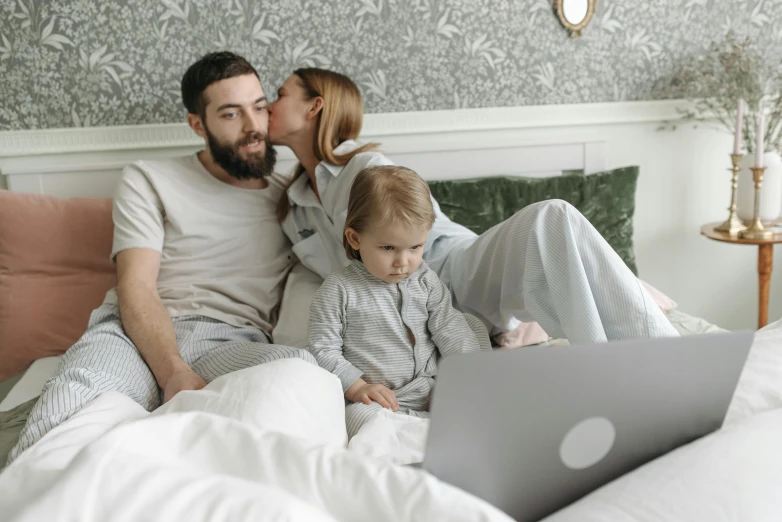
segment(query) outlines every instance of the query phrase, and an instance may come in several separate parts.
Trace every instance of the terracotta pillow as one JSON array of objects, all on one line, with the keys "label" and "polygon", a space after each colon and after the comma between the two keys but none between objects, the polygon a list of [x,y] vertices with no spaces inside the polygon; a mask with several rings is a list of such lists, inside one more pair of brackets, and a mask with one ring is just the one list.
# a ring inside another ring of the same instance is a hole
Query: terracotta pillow
[{"label": "terracotta pillow", "polygon": [[116,285],[116,270],[109,258],[113,237],[112,200],[108,198],[77,198],[65,199],[49,196],[16,193],[0,190],[0,382],[27,368],[35,360],[42,357],[61,354],[77,341],[86,328],[91,311],[100,305],[107,291]]}]

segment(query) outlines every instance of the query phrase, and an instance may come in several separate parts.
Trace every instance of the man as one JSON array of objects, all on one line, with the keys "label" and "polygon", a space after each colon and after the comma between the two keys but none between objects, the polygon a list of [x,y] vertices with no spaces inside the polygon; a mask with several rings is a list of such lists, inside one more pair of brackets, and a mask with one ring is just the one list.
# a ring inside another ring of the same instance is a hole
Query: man
[{"label": "man", "polygon": [[197,390],[223,374],[281,358],[298,357],[315,364],[308,351],[270,344],[270,333],[284,278],[294,259],[276,216],[276,204],[285,189],[282,180],[271,173],[276,158],[267,136],[268,106],[256,71],[245,59],[228,52],[208,54],[189,68],[182,79],[182,94],[189,126],[206,141],[206,149],[196,154],[170,160],[136,162],[125,169],[115,195],[113,214],[115,228],[112,255],[117,265],[118,283],[91,317],[86,334],[65,353],[57,374],[47,383],[9,457],[9,464],[23,451],[104,391],[117,391],[126,394],[150,411],[183,390]]}]

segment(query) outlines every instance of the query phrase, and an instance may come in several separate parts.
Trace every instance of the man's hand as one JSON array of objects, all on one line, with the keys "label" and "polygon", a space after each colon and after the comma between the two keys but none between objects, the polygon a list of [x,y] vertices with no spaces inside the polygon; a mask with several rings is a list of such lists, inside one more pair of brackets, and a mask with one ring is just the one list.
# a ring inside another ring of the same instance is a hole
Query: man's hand
[{"label": "man's hand", "polygon": [[198,390],[206,387],[206,382],[197,374],[193,370],[188,368],[176,372],[170,376],[165,386],[163,403],[167,402],[179,392],[186,390]]},{"label": "man's hand", "polygon": [[[382,407],[396,411],[400,408],[394,392],[385,386],[380,384],[369,384],[365,383],[358,387],[349,397],[346,392],[346,397],[353,402],[362,402],[368,405],[373,401],[379,403]],[[349,389],[348,392],[354,391]]]}]

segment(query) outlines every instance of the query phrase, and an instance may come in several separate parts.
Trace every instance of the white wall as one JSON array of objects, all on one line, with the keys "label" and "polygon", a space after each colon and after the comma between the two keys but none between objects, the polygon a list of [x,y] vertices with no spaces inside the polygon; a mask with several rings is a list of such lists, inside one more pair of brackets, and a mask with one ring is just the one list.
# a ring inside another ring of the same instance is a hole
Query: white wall
[{"label": "white wall", "polygon": [[[758,247],[749,245],[734,245],[716,242],[699,235],[701,224],[727,219],[730,193],[729,153],[732,147],[731,135],[704,128],[681,128],[674,132],[657,132],[657,124],[629,124],[603,127],[597,130],[607,136],[610,143],[607,162],[612,167],[633,164],[641,166],[637,198],[637,211],[635,221],[635,246],[640,276],[676,300],[682,309],[729,329],[756,328],[758,287],[757,264]],[[772,276],[769,321],[782,317],[782,252],[774,263],[776,277]]]},{"label": "white wall", "polygon": [[[703,223],[725,220],[729,201],[729,154],[732,143],[731,135],[704,128],[681,127],[673,132],[657,131],[661,121],[675,116],[678,102],[638,102],[582,105],[528,107],[367,115],[363,137],[384,143],[393,159],[393,150],[453,150],[480,142],[484,147],[592,141],[604,148],[605,157],[599,159],[607,168],[640,165],[635,224],[635,246],[640,276],[676,300],[682,310],[730,329],[755,329],[757,318],[757,247],[716,243],[698,234]],[[171,125],[125,128],[78,129],[0,133],[0,172],[21,174],[12,180],[11,189],[65,194],[102,194],[110,185],[103,175],[132,159],[134,154],[150,157],[191,150],[199,144],[185,126]],[[32,177],[22,173],[76,171],[87,156],[96,166],[92,176],[79,177],[78,187],[59,187],[54,174]],[[774,262],[769,321],[782,317],[782,251]],[[477,155],[467,170],[479,169],[481,160]],[[589,146],[584,148],[584,157],[589,156]],[[281,160],[286,161],[287,155],[283,150]]]}]

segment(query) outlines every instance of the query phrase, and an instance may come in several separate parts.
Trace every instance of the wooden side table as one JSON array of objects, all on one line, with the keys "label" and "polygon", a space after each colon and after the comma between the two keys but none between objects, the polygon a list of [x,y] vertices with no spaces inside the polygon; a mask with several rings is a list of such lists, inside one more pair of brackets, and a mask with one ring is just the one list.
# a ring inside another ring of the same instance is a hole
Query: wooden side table
[{"label": "wooden side table", "polygon": [[782,243],[782,233],[775,233],[771,239],[765,240],[743,239],[736,236],[732,236],[725,232],[715,231],[715,227],[719,226],[722,223],[710,223],[701,227],[701,234],[713,240],[736,244],[741,244],[758,245],[759,249],[758,259],[759,293],[758,329],[764,327],[768,322],[768,312],[770,284],[773,264],[773,245],[777,243]]}]

